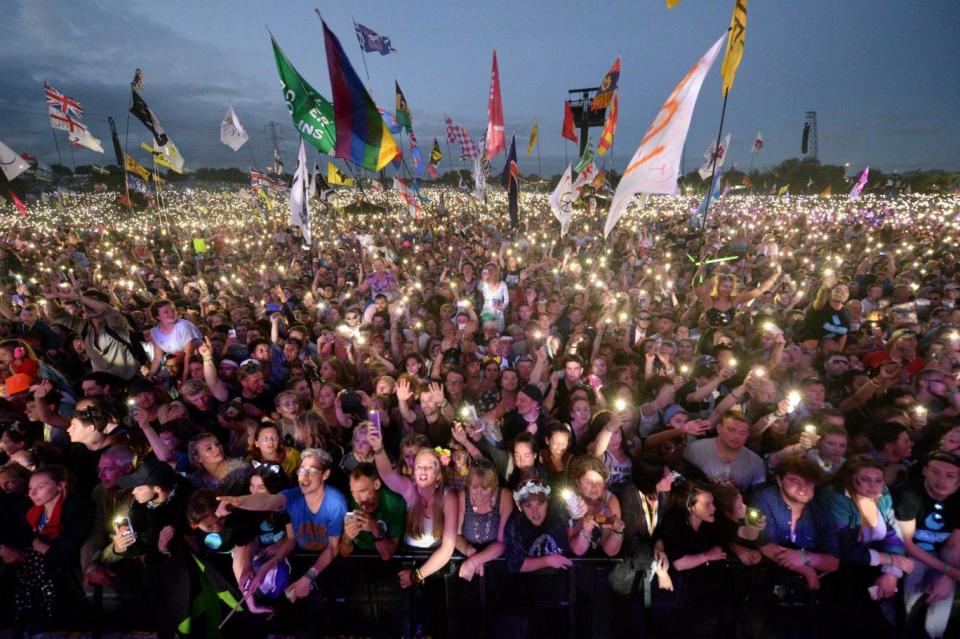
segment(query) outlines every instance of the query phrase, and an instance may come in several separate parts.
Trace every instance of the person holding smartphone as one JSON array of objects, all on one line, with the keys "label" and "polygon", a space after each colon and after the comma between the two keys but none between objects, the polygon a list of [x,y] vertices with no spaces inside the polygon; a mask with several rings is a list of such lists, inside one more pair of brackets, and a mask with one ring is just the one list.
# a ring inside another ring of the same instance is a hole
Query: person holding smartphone
[{"label": "person holding smartphone", "polygon": [[583,456],[574,460],[571,466],[570,476],[574,481],[576,495],[586,505],[586,513],[578,522],[578,535],[571,540],[571,547],[576,555],[581,555],[591,548],[598,549],[605,555],[611,557],[619,554],[623,544],[625,524],[622,518],[619,499],[606,486],[609,475],[607,468],[601,460],[592,456]]}]

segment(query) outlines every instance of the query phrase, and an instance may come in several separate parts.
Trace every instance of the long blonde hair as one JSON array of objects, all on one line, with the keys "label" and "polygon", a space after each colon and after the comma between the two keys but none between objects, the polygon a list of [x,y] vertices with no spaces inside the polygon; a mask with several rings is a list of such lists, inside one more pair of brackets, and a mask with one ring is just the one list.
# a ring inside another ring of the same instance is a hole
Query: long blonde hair
[{"label": "long blonde hair", "polygon": [[[444,485],[442,467],[439,456],[433,449],[423,448],[417,452],[417,457],[424,453],[431,455],[436,471],[437,483],[431,516],[432,524],[432,537],[438,541],[442,536],[444,524]],[[406,534],[412,539],[420,539],[424,534],[424,522],[426,511],[426,501],[420,494],[418,490],[414,490],[415,501],[407,509]]]},{"label": "long blonde hair", "polygon": [[712,283],[710,293],[710,297],[714,298],[719,296],[719,286],[721,281],[728,279],[733,282],[733,289],[730,296],[735,298],[738,293],[738,282],[735,275],[728,273],[719,274],[719,273],[712,276]]}]

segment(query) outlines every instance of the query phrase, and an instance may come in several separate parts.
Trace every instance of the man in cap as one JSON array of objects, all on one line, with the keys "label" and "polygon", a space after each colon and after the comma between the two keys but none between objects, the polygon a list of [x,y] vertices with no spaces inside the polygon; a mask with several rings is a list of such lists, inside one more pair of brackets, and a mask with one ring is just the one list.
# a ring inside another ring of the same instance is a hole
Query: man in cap
[{"label": "man in cap", "polygon": [[182,535],[187,531],[186,506],[189,499],[190,485],[179,477],[169,464],[155,460],[146,460],[132,473],[117,480],[117,486],[132,491],[133,501],[127,513],[117,513],[114,526],[113,542],[102,552],[102,559],[107,565],[118,562],[135,562],[143,566],[145,583],[156,591],[154,609],[157,613],[157,635],[162,638],[176,636],[177,625],[190,616],[190,599],[189,550]]},{"label": "man in cap", "polygon": [[518,391],[516,408],[506,413],[503,419],[502,430],[504,441],[511,441],[521,432],[529,432],[536,437],[540,448],[544,448],[546,444],[546,434],[555,428],[562,428],[560,422],[543,409],[543,394],[539,387],[534,384],[526,384]]}]

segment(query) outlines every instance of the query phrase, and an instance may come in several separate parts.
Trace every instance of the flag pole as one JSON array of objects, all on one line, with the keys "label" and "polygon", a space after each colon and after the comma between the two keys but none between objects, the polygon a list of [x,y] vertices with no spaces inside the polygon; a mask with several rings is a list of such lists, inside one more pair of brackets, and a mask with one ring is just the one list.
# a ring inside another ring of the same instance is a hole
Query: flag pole
[{"label": "flag pole", "polygon": [[56,139],[55,129],[51,124],[51,130],[52,134],[55,144],[56,151],[58,156],[58,161],[60,165],[63,165],[63,162],[57,138]]},{"label": "flag pole", "polygon": [[542,180],[543,178],[541,162],[540,143],[539,132],[538,130],[537,142],[538,168],[538,175]]},{"label": "flag pole", "polygon": [[705,200],[705,205],[703,221],[701,227],[696,255],[698,260],[701,259],[700,254],[702,247],[705,230],[709,213],[709,209],[712,192],[713,181],[716,171],[716,166],[719,155],[722,133],[729,92],[729,89],[724,95],[721,113],[720,123],[715,146],[716,151],[714,152],[710,179]]},{"label": "flag pole", "polygon": [[132,210],[132,202],[129,193],[129,184],[127,166],[128,145],[129,129],[130,109],[133,105],[133,83],[131,83],[131,94],[130,103],[127,110],[126,125],[124,144],[124,156],[123,160],[124,174],[125,195],[127,203],[128,211]]},{"label": "flag pole", "polygon": [[[367,80],[370,81],[370,78],[365,57],[365,48],[358,38],[358,44],[361,49],[363,63]],[[351,16],[355,29],[355,35],[357,31],[357,24],[353,16]],[[315,9],[318,16],[322,18],[319,9]]]},{"label": "flag pole", "polygon": [[[450,144],[449,137],[446,137],[446,146],[448,151],[447,155],[448,159],[448,163],[450,167],[451,172],[455,172],[452,163],[452,154],[450,148]],[[444,116],[446,122],[447,116],[445,113]],[[459,176],[459,171],[458,174]]]}]

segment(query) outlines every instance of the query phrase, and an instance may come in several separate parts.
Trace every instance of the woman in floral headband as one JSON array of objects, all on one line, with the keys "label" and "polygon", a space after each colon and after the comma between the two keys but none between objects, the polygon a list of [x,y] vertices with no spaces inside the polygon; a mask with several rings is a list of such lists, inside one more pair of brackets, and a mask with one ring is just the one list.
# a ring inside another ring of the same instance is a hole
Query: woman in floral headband
[{"label": "woman in floral headband", "polygon": [[505,553],[507,568],[512,572],[532,572],[546,568],[565,569],[572,565],[572,560],[567,555],[571,554],[571,538],[577,534],[576,529],[568,527],[561,512],[550,503],[551,488],[538,479],[530,479],[523,483],[512,493],[519,509],[511,513],[504,532]]}]

